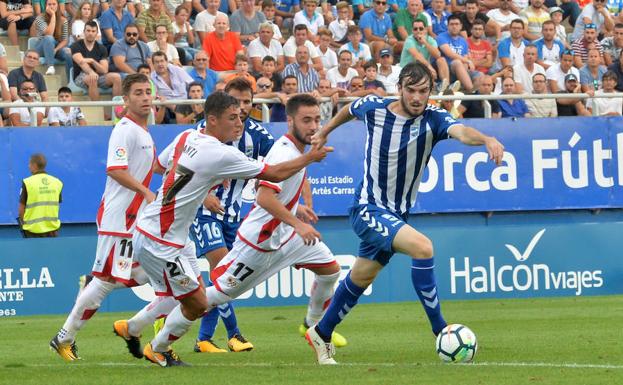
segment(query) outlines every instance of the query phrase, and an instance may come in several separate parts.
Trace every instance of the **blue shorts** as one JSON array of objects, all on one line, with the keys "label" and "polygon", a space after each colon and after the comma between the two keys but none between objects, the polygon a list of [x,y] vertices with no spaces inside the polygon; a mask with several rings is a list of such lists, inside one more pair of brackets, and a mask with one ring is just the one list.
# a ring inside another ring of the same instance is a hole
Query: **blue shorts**
[{"label": "blue shorts", "polygon": [[191,240],[195,243],[196,253],[198,258],[212,251],[224,247],[231,250],[237,232],[240,222],[230,222],[222,221],[213,217],[204,215],[200,215],[195,218],[189,230]]},{"label": "blue shorts", "polygon": [[400,228],[406,224],[406,215],[403,217],[377,206],[369,204],[362,204],[351,207],[349,211],[351,224],[356,234],[361,240],[358,256],[364,258],[376,261],[382,265],[386,265],[394,253],[392,246],[393,241]]}]

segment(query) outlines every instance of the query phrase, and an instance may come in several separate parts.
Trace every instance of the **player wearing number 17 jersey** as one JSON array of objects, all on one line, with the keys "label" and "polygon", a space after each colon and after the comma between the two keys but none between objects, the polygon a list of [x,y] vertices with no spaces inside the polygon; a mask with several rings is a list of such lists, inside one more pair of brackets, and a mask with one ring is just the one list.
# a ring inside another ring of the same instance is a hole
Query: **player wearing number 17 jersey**
[{"label": "player wearing number 17 jersey", "polygon": [[128,75],[123,82],[123,98],[129,112],[112,130],[108,146],[106,186],[97,215],[98,237],[96,256],[92,271],[94,278],[79,295],[72,310],[60,331],[50,342],[50,346],[66,361],[72,361],[78,359],[75,341],[75,336],[80,328],[92,317],[99,307],[102,301],[113,289],[133,286],[148,282],[145,273],[133,261],[131,240],[138,214],[147,202],[153,200],[154,195],[149,189],[155,155],[155,147],[151,136],[147,129],[147,118],[151,111],[152,100],[150,82],[146,75]]},{"label": "player wearing number 17 jersey", "polygon": [[407,254],[412,258],[411,278],[413,286],[428,317],[435,335],[447,325],[441,313],[434,271],[433,250],[432,243],[427,237],[406,223],[410,208],[414,204],[420,180],[435,144],[442,140],[452,137],[468,145],[485,145],[490,158],[500,165],[503,155],[503,146],[493,137],[484,135],[475,129],[464,125],[454,119],[444,110],[428,105],[428,100],[433,84],[432,75],[422,63],[411,63],[403,68],[399,76],[399,100],[382,99],[374,96],[368,96],[357,100],[342,109],[314,138],[314,145],[323,146],[332,130],[355,117],[363,120],[367,133],[363,180],[356,191],[355,198],[349,213],[352,227],[361,240],[358,257],[348,275],[340,284],[326,313],[316,326],[308,329],[306,336],[320,364],[335,364],[333,346],[330,340],[331,333],[357,303],[359,297],[396,252]]},{"label": "player wearing number 17 jersey", "polygon": [[238,100],[222,92],[215,92],[206,99],[204,110],[206,124],[203,130],[188,130],[180,134],[164,152],[169,154],[162,186],[158,191],[157,199],[147,206],[139,218],[133,239],[135,256],[146,272],[157,295],[174,297],[181,302],[169,314],[164,326],[152,341],[144,347],[144,355],[147,360],[164,367],[184,364],[171,349],[170,345],[185,334],[195,320],[204,314],[208,307],[206,295],[200,282],[193,262],[195,258],[193,245],[188,236],[189,228],[197,210],[210,190],[218,186],[226,179],[256,178],[278,182],[288,178],[312,162],[322,160],[330,149],[324,148],[310,152],[288,162],[272,165],[248,158],[237,149],[224,144],[239,138],[242,133],[242,125]]}]

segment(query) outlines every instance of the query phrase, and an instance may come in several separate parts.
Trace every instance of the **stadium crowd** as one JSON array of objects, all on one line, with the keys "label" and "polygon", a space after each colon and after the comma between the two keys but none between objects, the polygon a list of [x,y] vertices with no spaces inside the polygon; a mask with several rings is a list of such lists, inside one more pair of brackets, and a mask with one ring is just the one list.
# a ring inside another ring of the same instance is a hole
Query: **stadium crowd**
[{"label": "stadium crowd", "polygon": [[[335,112],[339,96],[394,95],[400,68],[413,61],[423,62],[434,75],[437,94],[513,94],[576,93],[601,94],[623,91],[623,0],[355,0],[351,1],[311,0],[37,0],[0,0],[0,28],[5,30],[11,45],[18,45],[18,34],[29,34],[29,49],[23,52],[22,66],[8,70],[6,48],[0,44],[0,95],[5,102],[49,101],[46,77],[56,74],[55,64],[62,63],[72,87],[58,89],[58,100],[71,100],[73,90],[81,90],[92,100],[100,100],[101,93],[121,94],[121,80],[130,73],[143,72],[151,77],[154,97],[160,101],[205,97],[237,76],[250,80],[257,98],[278,98],[282,104],[271,105],[271,121],[285,121],[284,105],[293,94],[304,93],[331,99],[322,103],[324,121]],[[622,98],[572,99],[507,99],[491,102],[493,117],[537,117],[597,115],[622,115]],[[171,103],[154,112],[155,123],[192,123],[201,117],[201,107],[177,106]],[[48,125],[70,125],[87,124],[80,108],[36,110],[37,125],[47,118]],[[484,117],[482,102],[459,101],[441,103],[456,117]],[[28,108],[16,107],[2,110],[4,125],[31,125]],[[251,115],[259,119],[262,111],[257,107]],[[45,74],[36,69],[44,61]]]}]

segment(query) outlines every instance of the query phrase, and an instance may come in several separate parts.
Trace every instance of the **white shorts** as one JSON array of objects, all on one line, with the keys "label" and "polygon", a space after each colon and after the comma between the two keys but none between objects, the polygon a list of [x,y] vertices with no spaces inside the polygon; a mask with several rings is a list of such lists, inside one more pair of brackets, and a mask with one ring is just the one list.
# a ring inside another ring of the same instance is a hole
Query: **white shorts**
[{"label": "white shorts", "polygon": [[303,240],[300,236],[296,235],[278,250],[270,252],[260,251],[246,244],[238,238],[235,242],[232,249],[211,272],[211,281],[217,289],[230,297],[235,298],[262,282],[286,267],[291,266],[298,268],[309,268],[329,266],[337,262],[328,247],[322,242],[309,246],[305,245]]},{"label": "white shorts", "polygon": [[146,276],[138,264],[133,258],[133,247],[132,238],[128,238],[109,235],[99,235],[97,245],[96,255],[92,270],[92,275],[99,277],[110,277],[130,287],[141,285],[147,282]]},{"label": "white shorts", "polygon": [[165,245],[151,239],[137,231],[133,238],[135,257],[148,276],[156,295],[161,296],[172,296],[179,300],[192,294],[202,286],[199,268],[195,253],[194,243],[187,237],[184,249]]}]

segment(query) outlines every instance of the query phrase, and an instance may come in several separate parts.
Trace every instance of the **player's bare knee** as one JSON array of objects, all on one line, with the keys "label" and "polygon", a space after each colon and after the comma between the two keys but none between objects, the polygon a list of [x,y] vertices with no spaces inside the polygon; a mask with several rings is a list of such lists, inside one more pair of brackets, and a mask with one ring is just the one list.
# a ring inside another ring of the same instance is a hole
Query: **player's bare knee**
[{"label": "player's bare knee", "polygon": [[412,246],[413,251],[411,255],[413,259],[428,259],[432,258],[434,252],[433,247],[432,241],[426,237],[422,237],[422,239],[418,239]]}]

